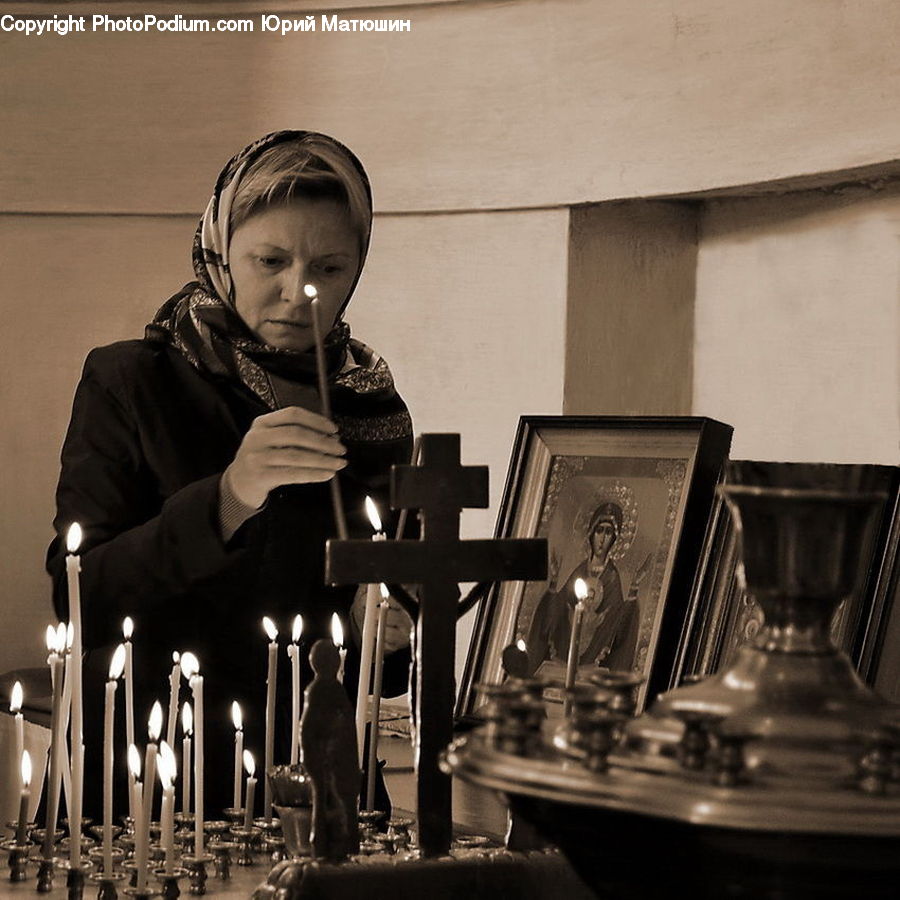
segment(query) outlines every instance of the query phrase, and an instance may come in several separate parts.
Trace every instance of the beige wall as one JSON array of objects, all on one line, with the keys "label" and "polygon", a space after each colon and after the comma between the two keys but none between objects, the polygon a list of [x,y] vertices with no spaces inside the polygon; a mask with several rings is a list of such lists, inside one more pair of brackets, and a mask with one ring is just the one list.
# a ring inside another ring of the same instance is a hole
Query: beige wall
[{"label": "beige wall", "polygon": [[733,457],[777,460],[897,463],[900,434],[898,418],[898,341],[900,337],[900,186],[878,190],[858,189],[837,194],[812,193],[792,197],[710,202],[703,216],[697,274],[694,410],[734,424]]}]

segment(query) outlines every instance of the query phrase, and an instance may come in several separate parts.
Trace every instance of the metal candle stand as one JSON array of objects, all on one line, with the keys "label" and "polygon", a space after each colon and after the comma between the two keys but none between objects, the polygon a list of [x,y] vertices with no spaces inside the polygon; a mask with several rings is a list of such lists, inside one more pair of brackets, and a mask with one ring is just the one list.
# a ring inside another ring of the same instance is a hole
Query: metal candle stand
[{"label": "metal candle stand", "polygon": [[170,872],[166,872],[165,869],[158,869],[154,872],[155,876],[161,885],[161,896],[166,900],[176,900],[181,894],[178,882],[189,874],[187,869],[180,867],[176,867]]},{"label": "metal candle stand", "polygon": [[238,856],[236,861],[239,866],[250,866],[254,864],[253,851],[252,853],[253,844],[260,833],[259,829],[253,826],[248,827],[240,826],[231,828],[231,833],[237,843],[239,850]]},{"label": "metal candle stand", "polygon": [[27,867],[31,850],[35,845],[28,841],[21,844],[14,840],[9,840],[0,844],[0,848],[9,854],[8,864],[10,870],[9,881],[14,882],[21,882],[27,880]]},{"label": "metal candle stand", "polygon": [[114,871],[109,873],[103,872],[94,872],[89,877],[98,887],[97,900],[118,900],[118,892],[117,887],[125,881],[128,875],[123,871]]},{"label": "metal candle stand", "polygon": [[214,857],[209,854],[205,854],[199,857],[193,856],[182,856],[182,865],[187,871],[189,879],[189,894],[197,896],[206,894],[206,885],[208,878],[207,866],[214,861]]}]

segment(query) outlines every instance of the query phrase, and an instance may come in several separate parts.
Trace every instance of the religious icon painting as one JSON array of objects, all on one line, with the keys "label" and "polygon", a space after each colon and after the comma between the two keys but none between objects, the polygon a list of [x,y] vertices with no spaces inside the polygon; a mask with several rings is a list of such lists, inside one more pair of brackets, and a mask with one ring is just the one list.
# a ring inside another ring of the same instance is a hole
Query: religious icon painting
[{"label": "religious icon painting", "polygon": [[[732,459],[726,466],[725,483],[765,485],[774,487],[802,485],[811,489],[882,493],[886,501],[865,538],[853,589],[837,608],[831,625],[832,642],[846,653],[863,679],[894,701],[900,699],[896,674],[900,669],[900,653],[884,643],[891,615],[900,615],[900,606],[894,602],[900,583],[900,467],[859,464],[792,463]],[[690,607],[689,639],[682,643],[676,665],[676,681],[713,674],[731,662],[740,646],[754,639],[763,624],[763,610],[745,588],[740,577],[740,547],[733,521],[720,497],[714,509]]]},{"label": "religious icon painting", "polygon": [[509,582],[496,585],[479,609],[457,709],[459,717],[472,715],[482,702],[476,685],[503,681],[502,653],[509,644],[517,644],[527,658],[527,674],[545,681],[545,699],[562,705],[567,666],[574,664],[577,682],[602,669],[633,672],[644,678],[637,699],[639,709],[672,684],[673,667],[686,636],[685,622],[704,539],[732,433],[732,427],[710,419],[694,417],[523,417],[520,421],[497,528],[496,537],[536,537],[548,540],[548,579],[537,582]]}]

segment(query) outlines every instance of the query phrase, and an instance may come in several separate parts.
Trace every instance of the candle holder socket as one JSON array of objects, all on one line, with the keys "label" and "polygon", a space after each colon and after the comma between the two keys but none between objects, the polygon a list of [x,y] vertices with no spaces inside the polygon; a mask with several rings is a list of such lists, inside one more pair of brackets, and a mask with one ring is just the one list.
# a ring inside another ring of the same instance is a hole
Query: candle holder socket
[{"label": "candle holder socket", "polygon": [[231,876],[232,850],[236,849],[237,844],[229,840],[220,839],[209,844],[209,849],[214,858],[214,868],[216,877],[221,881],[225,881],[229,880]]},{"label": "candle holder socket", "polygon": [[260,834],[259,830],[254,827],[241,827],[232,828],[231,832],[237,843],[239,848],[239,853],[236,861],[239,866],[250,866],[254,864],[254,860],[252,851],[255,838]]},{"label": "candle holder socket", "polygon": [[[25,826],[26,838],[31,840],[31,836],[34,832],[36,827],[36,822],[27,822]],[[6,828],[12,831],[13,835],[17,834],[19,823],[17,820],[6,822]]]},{"label": "candle holder socket", "polygon": [[205,854],[199,857],[193,856],[183,856],[182,861],[183,867],[187,870],[189,879],[189,894],[197,896],[206,894],[206,883],[208,878],[207,865],[214,861],[211,855]]},{"label": "candle holder socket", "polygon": [[85,878],[91,873],[93,868],[90,864],[77,866],[67,865],[66,887],[67,889],[67,900],[82,900],[84,892]]},{"label": "candle holder socket", "polygon": [[90,875],[90,879],[98,885],[98,891],[97,900],[118,900],[118,895],[117,886],[126,880],[127,874],[123,871],[114,871],[110,873],[100,872],[95,872]]},{"label": "candle holder socket", "polygon": [[117,865],[122,863],[126,857],[126,851],[120,847],[114,846],[111,853],[112,869],[110,873],[105,873],[104,860],[105,854],[102,846],[98,846],[91,849],[88,854],[89,858],[97,869],[97,874],[115,874]]},{"label": "candle holder socket", "polygon": [[185,868],[174,868],[172,872],[166,872],[164,868],[156,870],[154,873],[161,886],[160,895],[166,900],[177,900],[181,893],[178,882],[189,874]]}]

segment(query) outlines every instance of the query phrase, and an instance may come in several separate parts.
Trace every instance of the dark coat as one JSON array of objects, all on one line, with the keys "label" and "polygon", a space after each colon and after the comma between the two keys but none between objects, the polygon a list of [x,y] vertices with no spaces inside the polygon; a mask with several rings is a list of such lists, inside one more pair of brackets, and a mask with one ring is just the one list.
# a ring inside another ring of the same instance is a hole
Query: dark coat
[{"label": "dark coat", "polygon": [[[85,660],[86,814],[99,813],[103,684],[125,615],[134,619],[136,741],[145,744],[148,713],[154,698],[168,706],[168,681],[173,651],[192,650],[199,657],[205,682],[208,818],[230,804],[234,737],[229,708],[236,698],[244,708],[246,746],[262,761],[267,640],[261,626],[262,615],[273,617],[280,630],[277,761],[287,761],[290,710],[288,661],[284,649],[295,613],[304,615],[304,650],[320,637],[329,635],[332,612],[339,611],[345,623],[356,588],[325,588],[323,575],[325,539],[336,535],[328,485],[290,486],[274,490],[262,512],[248,520],[226,545],[218,527],[219,481],[255,417],[269,411],[245,386],[199,372],[168,344],[144,340],[119,343],[90,352],[75,396],[71,421],[63,448],[55,524],[59,536],[76,520],[84,530],[81,574]],[[386,511],[389,465],[409,460],[409,435],[372,444],[347,441],[348,467],[340,474],[351,537],[372,534],[363,511],[364,494],[371,493]],[[63,537],[56,537],[48,552],[47,567],[54,579],[54,603],[61,619],[68,619]],[[385,667],[385,690],[388,697],[406,691],[409,654],[399,650]],[[345,682],[354,691],[358,661],[351,644]],[[117,771],[124,779],[124,719],[117,745]],[[342,406],[338,388],[332,398],[336,410]],[[125,793],[118,791],[117,807],[125,807]],[[190,698],[187,685],[182,681],[181,700]],[[122,691],[116,709],[125,708]],[[396,396],[396,409],[406,409]]]}]

